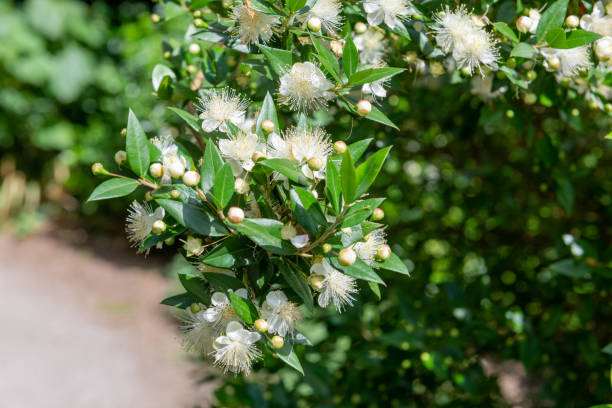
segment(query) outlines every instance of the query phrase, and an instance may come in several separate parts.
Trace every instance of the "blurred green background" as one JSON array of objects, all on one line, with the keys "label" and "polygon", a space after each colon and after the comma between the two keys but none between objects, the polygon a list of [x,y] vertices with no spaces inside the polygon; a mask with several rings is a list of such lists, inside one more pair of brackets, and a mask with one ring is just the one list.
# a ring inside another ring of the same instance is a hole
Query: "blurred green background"
[{"label": "blurred green background", "polygon": [[[245,379],[227,376],[216,392],[219,406],[292,407],[430,407],[585,407],[611,401],[610,389],[612,249],[612,180],[610,176],[612,142],[604,137],[610,132],[610,115],[595,111],[577,111],[563,93],[547,95],[550,106],[525,106],[511,95],[495,103],[484,102],[472,95],[466,83],[451,86],[443,79],[397,80],[394,93],[381,107],[402,130],[398,133],[378,125],[356,126],[348,115],[318,117],[333,135],[349,134],[347,142],[374,136],[378,145],[393,144],[392,155],[377,183],[375,194],[388,197],[384,205],[393,250],[412,266],[412,278],[386,276],[382,302],[363,289],[358,306],[343,314],[321,315],[303,331],[315,345],[300,352],[306,374],[303,378],[279,362]],[[112,156],[124,144],[120,134],[131,106],[150,136],[167,120],[166,103],[152,95],[151,74],[154,66],[164,60],[162,42],[170,36],[181,38],[186,28],[182,19],[155,26],[150,21],[151,4],[133,2],[82,2],[67,0],[29,0],[22,3],[3,1],[0,11],[0,223],[17,232],[32,231],[41,219],[66,220],[94,231],[122,235],[121,224],[109,221],[125,216],[126,201],[116,200],[95,204],[83,204],[97,181],[90,174],[90,164],[99,161],[113,169]]]}]

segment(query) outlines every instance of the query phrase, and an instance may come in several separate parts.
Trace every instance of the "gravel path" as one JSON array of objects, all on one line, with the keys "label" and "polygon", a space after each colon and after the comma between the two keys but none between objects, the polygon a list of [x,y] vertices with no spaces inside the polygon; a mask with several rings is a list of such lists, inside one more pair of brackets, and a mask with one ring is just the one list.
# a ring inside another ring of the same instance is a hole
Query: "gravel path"
[{"label": "gravel path", "polygon": [[214,384],[198,382],[206,375],[181,352],[174,325],[164,314],[164,308],[158,304],[168,288],[168,282],[155,271],[99,259],[82,250],[45,236],[39,236],[18,241],[5,235],[0,236],[0,407],[86,407],[90,408],[153,407],[205,407],[209,405]]}]

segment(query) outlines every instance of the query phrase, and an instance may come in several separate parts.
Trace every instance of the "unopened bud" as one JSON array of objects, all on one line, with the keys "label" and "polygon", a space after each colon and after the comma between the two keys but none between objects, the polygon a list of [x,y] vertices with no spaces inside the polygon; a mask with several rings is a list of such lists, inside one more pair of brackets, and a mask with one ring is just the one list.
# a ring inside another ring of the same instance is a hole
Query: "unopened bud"
[{"label": "unopened bud", "polygon": [[311,275],[310,280],[309,278],[309,283],[312,288],[318,291],[320,291],[323,287],[323,282],[325,278],[323,276],[319,275]]},{"label": "unopened bud", "polygon": [[180,196],[180,192],[178,190],[174,189],[171,192],[171,197],[174,199],[178,199]]},{"label": "unopened bud", "polygon": [[122,137],[126,137],[127,133],[127,129],[125,128],[123,128],[120,133]]},{"label": "unopened bud", "polygon": [[166,225],[164,221],[160,220],[156,220],[152,225],[152,229],[153,233],[158,235],[162,233],[166,230]]},{"label": "unopened bud", "polygon": [[144,199],[145,197],[145,201],[152,201],[153,199],[152,195],[150,191],[147,191],[145,194]]},{"label": "unopened bud", "polygon": [[578,17],[575,15],[568,15],[565,20],[565,24],[570,28],[574,28],[578,27],[579,23],[580,22]]},{"label": "unopened bud", "polygon": [[371,111],[372,110],[372,106],[370,102],[366,100],[360,100],[357,104],[357,111],[359,115],[364,116],[368,115]]},{"label": "unopened bud", "polygon": [[573,108],[570,112],[571,116],[576,117],[578,117],[580,115],[580,111],[576,108]]},{"label": "unopened bud", "polygon": [[164,242],[165,244],[169,246],[174,245],[175,241],[175,237],[170,237],[164,240]]},{"label": "unopened bud", "polygon": [[152,163],[149,168],[150,175],[154,178],[158,178],[162,176],[163,174],[163,165],[160,163]]},{"label": "unopened bud", "polygon": [[390,245],[385,244],[378,248],[376,255],[376,258],[383,261],[388,259],[391,255],[391,250],[389,246]]},{"label": "unopened bud", "polygon": [[547,64],[549,68],[555,70],[559,69],[561,63],[559,58],[556,56],[552,56],[547,59]]},{"label": "unopened bud", "polygon": [[605,37],[596,41],[594,45],[594,50],[597,57],[602,61],[606,61],[612,59],[612,38]]},{"label": "unopened bud", "polygon": [[197,71],[197,67],[193,65],[188,65],[187,67],[187,71],[192,74],[196,72]]},{"label": "unopened bud", "polygon": [[179,160],[175,160],[172,164],[171,163],[168,169],[169,173],[172,178],[181,178],[185,172],[185,167],[183,163]]},{"label": "unopened bud", "polygon": [[264,153],[260,151],[257,151],[253,153],[252,158],[253,162],[257,162],[260,160],[265,159],[265,155]]},{"label": "unopened bud", "polygon": [[519,17],[516,23],[517,30],[522,33],[526,33],[530,31],[532,26],[534,22],[533,21],[530,17],[524,16],[520,16],[522,17]]},{"label": "unopened bud", "polygon": [[96,175],[107,175],[108,173],[104,167],[101,163],[94,163],[91,168],[93,174]]},{"label": "unopened bud", "polygon": [[201,50],[199,45],[197,43],[193,43],[189,45],[189,53],[195,55],[199,54]]},{"label": "unopened bud", "polygon": [[258,319],[254,322],[254,326],[257,331],[261,333],[267,332],[269,325],[266,320],[262,319]]},{"label": "unopened bud", "polygon": [[525,103],[525,104],[530,105],[534,104],[537,100],[537,95],[533,93],[528,93],[524,95],[523,99]]},{"label": "unopened bud", "polygon": [[234,187],[236,192],[239,194],[245,194],[249,192],[250,188],[249,184],[245,179],[238,177],[240,178],[236,178]]},{"label": "unopened bud", "polygon": [[115,162],[120,166],[126,161],[127,157],[126,151],[120,150],[116,152],[114,158]]},{"label": "unopened bud", "polygon": [[322,245],[322,252],[326,254],[330,252],[332,248],[331,244],[327,243],[326,243]]},{"label": "unopened bud", "polygon": [[241,208],[233,206],[234,207],[230,207],[227,214],[227,217],[231,223],[239,223],[243,221],[244,217],[244,212]]},{"label": "unopened bud", "polygon": [[530,81],[532,81],[536,79],[537,77],[537,75],[536,71],[532,70],[529,70],[526,74],[527,79]]},{"label": "unopened bud", "polygon": [[321,158],[319,157],[311,157],[308,161],[308,165],[311,170],[316,171],[320,170],[323,166],[323,162]]},{"label": "unopened bud", "polygon": [[366,32],[367,30],[367,26],[365,23],[361,22],[357,22],[354,26],[354,31],[358,34],[362,34]]},{"label": "unopened bud", "polygon": [[268,119],[265,119],[261,124],[261,128],[264,132],[269,133],[273,132],[275,129],[275,125],[273,121]]},{"label": "unopened bud", "polygon": [[383,210],[380,208],[375,208],[373,212],[371,217],[373,221],[378,221],[383,219],[385,215]]},{"label": "unopened bud", "polygon": [[201,307],[196,303],[192,303],[190,306],[190,310],[193,314],[197,314],[201,309]]},{"label": "unopened bud", "polygon": [[316,32],[320,31],[321,29],[322,22],[321,21],[318,17],[312,17],[308,20],[307,25],[309,30]]},{"label": "unopened bud", "polygon": [[182,180],[184,184],[190,187],[193,187],[199,184],[200,179],[200,175],[197,172],[193,171],[188,171],[183,175]]},{"label": "unopened bud", "polygon": [[515,114],[516,113],[512,110],[510,109],[505,112],[507,118],[512,119],[510,118],[514,118]]},{"label": "unopened bud", "polygon": [[472,76],[472,73],[468,67],[462,67],[460,71],[463,76],[468,77]]},{"label": "unopened bud", "polygon": [[171,52],[169,51],[165,51],[164,53],[163,51],[163,56],[165,59],[169,59],[171,56]]},{"label": "unopened bud", "polygon": [[276,335],[272,337],[271,342],[274,348],[279,349],[281,349],[282,348],[284,344],[284,340],[283,337]]},{"label": "unopened bud", "polygon": [[150,18],[153,23],[155,24],[159,23],[161,19],[159,15],[155,14],[151,14]]},{"label": "unopened bud", "polygon": [[206,25],[206,24],[201,18],[198,18],[194,19],[194,26],[199,27],[205,27]]},{"label": "unopened bud", "polygon": [[508,58],[508,60],[506,60],[505,65],[512,69],[516,67],[517,66],[517,62],[515,58]]},{"label": "unopened bud", "polygon": [[342,154],[347,150],[347,146],[345,142],[343,141],[336,141],[333,146],[334,150],[337,154]]},{"label": "unopened bud", "polygon": [[338,259],[339,263],[343,266],[350,266],[354,264],[356,260],[356,255],[355,251],[351,248],[345,248],[340,251],[338,255]]},{"label": "unopened bud", "polygon": [[196,17],[200,17],[202,15],[202,11],[200,10],[196,10],[193,12],[193,16]]}]

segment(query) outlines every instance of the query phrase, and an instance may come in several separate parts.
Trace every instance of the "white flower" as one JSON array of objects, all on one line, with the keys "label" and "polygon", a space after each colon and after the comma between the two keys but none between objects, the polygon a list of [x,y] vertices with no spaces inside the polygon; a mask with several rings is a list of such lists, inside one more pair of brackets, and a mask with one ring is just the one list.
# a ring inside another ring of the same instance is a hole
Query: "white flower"
[{"label": "white flower", "polygon": [[384,34],[376,30],[369,29],[365,33],[354,36],[354,43],[359,52],[359,59],[362,64],[375,64],[380,62],[385,51],[385,47]]},{"label": "white flower", "polygon": [[202,246],[202,239],[194,237],[190,236],[185,240],[180,240],[183,242],[184,246],[183,246],[188,256],[199,256],[202,252],[204,248]]},{"label": "white flower", "polygon": [[[214,292],[211,298],[211,306],[204,311],[204,319],[212,324],[218,335],[222,332],[228,323],[232,321],[239,320],[228,297],[225,293],[219,292]],[[237,290],[233,293],[245,299],[248,299],[248,292],[243,288]],[[231,288],[228,292],[232,292]]]},{"label": "white flower", "polygon": [[254,153],[258,150],[263,150],[263,144],[259,142],[259,139],[257,135],[253,133],[244,133],[242,132],[235,136],[231,136],[227,139],[220,139],[218,143],[220,152],[224,158],[228,159],[236,176],[241,173],[243,169],[247,171],[251,171],[255,163],[252,159]]},{"label": "white flower", "polygon": [[199,117],[203,120],[202,127],[205,132],[212,132],[218,129],[223,132],[228,132],[226,121],[228,120],[239,127],[244,120],[249,103],[247,98],[237,95],[233,89],[227,88],[220,90],[212,90],[199,99],[199,103],[198,108],[201,112]]},{"label": "white flower", "polygon": [[291,70],[280,78],[279,97],[278,99],[281,104],[287,105],[293,110],[301,111],[314,110],[318,110],[324,108],[329,100],[334,98],[335,94],[331,91],[333,88],[333,84],[325,76],[319,67],[311,62],[305,62],[303,63],[296,63],[292,66]]},{"label": "white flower", "polygon": [[306,233],[301,235],[295,235],[297,236],[291,238],[290,241],[293,246],[299,249],[305,247],[309,242],[309,237]]},{"label": "white flower", "polygon": [[266,299],[262,305],[262,313],[264,317],[269,325],[268,332],[272,334],[277,334],[284,337],[288,334],[292,334],[297,324],[301,318],[301,314],[298,306],[294,303],[289,301],[286,296],[282,291],[272,291],[267,294]]},{"label": "white flower", "polygon": [[612,16],[608,15],[605,15],[605,8],[602,2],[598,1],[593,7],[591,14],[586,14],[581,17],[580,27],[585,30],[594,32],[603,36],[612,36]]},{"label": "white flower", "polygon": [[467,69],[471,74],[477,69],[484,77],[484,67],[494,70],[498,69],[497,60],[499,57],[496,47],[496,40],[486,31],[475,24],[471,14],[466,11],[465,7],[460,6],[452,13],[448,8],[436,16],[437,25],[433,27],[435,35],[436,42],[445,53],[450,53],[457,64],[458,69]]},{"label": "white flower", "polygon": [[216,364],[224,368],[225,372],[229,371],[236,374],[243,373],[249,375],[253,362],[261,356],[261,352],[253,345],[262,338],[259,333],[249,331],[244,329],[242,325],[236,321],[230,321],[226,327],[226,336],[221,336],[216,338],[213,345],[214,349],[213,354]]},{"label": "white flower", "polygon": [[329,264],[324,258],[321,262],[313,264],[310,270],[311,274],[323,276],[322,287],[318,297],[318,302],[319,306],[325,308],[331,301],[336,309],[340,313],[348,305],[352,306],[354,299],[352,294],[357,292],[355,279],[338,271]]},{"label": "white flower", "polygon": [[141,203],[134,201],[128,210],[126,229],[128,239],[132,245],[140,247],[152,230],[153,223],[158,220],[163,220],[165,213],[164,209],[162,207],[158,207],[153,211],[148,203]]},{"label": "white flower", "polygon": [[247,7],[243,4],[237,4],[232,10],[232,14],[238,22],[237,29],[237,35],[242,43],[267,43],[274,34],[273,29],[280,25],[280,20],[278,16],[269,15],[259,12]]},{"label": "white flower", "polygon": [[414,11],[409,0],[365,0],[363,6],[367,14],[367,18],[369,25],[378,26],[384,21],[389,28],[393,29],[400,24],[400,20],[404,19],[414,12]]},{"label": "white flower", "polygon": [[555,71],[555,68],[549,66],[548,61],[551,57],[558,57],[560,64],[558,71],[563,77],[572,77],[578,75],[581,70],[586,70],[591,66],[590,51],[590,47],[586,45],[569,49],[560,49],[546,48],[539,50],[545,59],[544,64],[546,69],[550,71]]},{"label": "white flower", "polygon": [[[295,127],[285,132],[282,138],[276,133],[269,134],[268,141],[269,157],[274,158],[281,158],[290,160],[302,165],[302,171],[307,177],[321,179],[325,177],[325,173],[327,158],[333,150],[333,145],[325,131],[321,128],[299,129]],[[312,157],[317,157],[321,159],[323,165],[320,170],[312,171],[308,166],[307,161]]]},{"label": "white flower", "polygon": [[167,135],[167,136],[151,138],[151,143],[160,150],[161,154],[163,170],[163,175],[160,182],[162,184],[171,184],[171,170],[173,167],[186,169],[187,165],[186,159],[182,156],[178,154],[178,147],[174,142],[172,136]]},{"label": "white flower", "polygon": [[386,243],[385,234],[383,229],[378,229],[371,232],[365,236],[363,241],[359,241],[353,245],[353,249],[359,258],[372,267],[378,267],[375,257],[379,248]]},{"label": "white flower", "polygon": [[215,334],[214,330],[210,324],[206,319],[204,315],[204,305],[200,305],[201,310],[194,314],[189,308],[176,313],[176,317],[181,321],[180,330],[184,334],[183,341],[183,346],[187,352],[193,350],[202,354],[208,354],[212,349],[212,345]]},{"label": "white flower", "polygon": [[320,19],[323,30],[330,34],[335,32],[340,26],[342,19],[341,15],[342,7],[340,0],[315,0],[314,4],[307,12],[297,16],[297,20],[305,24],[306,24],[309,19],[315,17]]}]

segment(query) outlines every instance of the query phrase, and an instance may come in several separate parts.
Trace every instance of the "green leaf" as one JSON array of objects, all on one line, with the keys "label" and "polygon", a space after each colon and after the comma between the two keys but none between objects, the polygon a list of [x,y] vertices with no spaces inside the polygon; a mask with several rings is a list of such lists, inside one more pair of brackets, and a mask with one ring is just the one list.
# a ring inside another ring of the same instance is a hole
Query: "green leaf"
[{"label": "green leaf", "polygon": [[132,170],[139,176],[144,177],[147,173],[150,162],[150,154],[148,144],[148,140],[137,118],[131,109],[129,111],[126,140],[126,150],[128,162]]},{"label": "green leaf", "polygon": [[[293,349],[293,345],[288,341],[287,341],[280,350],[275,350],[277,355],[280,359],[303,375],[304,375],[303,369],[299,360]],[[270,347],[274,350],[273,346],[270,343]]]},{"label": "green leaf", "polygon": [[212,250],[208,252],[201,262],[208,265],[221,268],[230,268],[249,265],[255,261],[252,256],[253,252],[252,244],[239,237],[231,237],[223,241]]},{"label": "green leaf", "polygon": [[341,225],[342,228],[347,227],[351,227],[360,223],[369,217],[370,217],[375,208],[377,208],[384,200],[384,198],[374,198],[361,201],[355,204],[348,209]]},{"label": "green leaf", "polygon": [[365,193],[374,181],[381,169],[391,147],[390,145],[378,151],[370,157],[356,169],[356,179],[357,187],[355,193],[355,198],[360,196]]},{"label": "green leaf", "polygon": [[185,227],[180,225],[168,227],[163,233],[159,234],[150,233],[139,248],[139,252],[145,252],[157,244],[164,241],[169,238],[173,237],[185,231]]},{"label": "green leaf", "polygon": [[210,292],[206,284],[200,277],[187,275],[183,274],[178,274],[179,280],[182,285],[198,302],[206,304],[210,304]]},{"label": "green leaf", "polygon": [[492,24],[497,31],[499,32],[507,38],[514,44],[518,43],[519,41],[518,37],[516,35],[512,29],[504,22],[497,22]]},{"label": "green leaf", "polygon": [[237,290],[244,287],[242,282],[236,278],[222,273],[210,272],[203,272],[202,274],[207,281],[208,281],[215,291],[224,292],[228,292],[229,289],[233,290]]},{"label": "green leaf", "polygon": [[274,123],[277,133],[280,129],[280,127],[274,101],[270,93],[267,92],[262,105],[261,110],[257,119],[256,125],[256,129],[257,135],[262,138],[265,136],[265,132],[262,130],[261,125],[265,120],[270,120]]},{"label": "green leaf", "polygon": [[342,192],[340,184],[340,176],[337,168],[330,155],[327,159],[326,174],[326,190],[328,194],[328,198],[336,214],[340,214],[341,208],[341,194]]},{"label": "green leaf", "polygon": [[389,126],[397,130],[399,130],[399,128],[383,113],[377,108],[374,106],[372,106],[372,110],[369,114],[365,116],[365,118],[385,125]]},{"label": "green leaf", "polygon": [[356,72],[358,64],[358,51],[353,41],[350,32],[345,39],[345,44],[343,50],[342,59],[343,69],[347,77],[347,78]]},{"label": "green leaf", "polygon": [[344,273],[358,279],[379,283],[385,285],[384,282],[372,268],[359,258],[357,258],[354,264],[350,266],[344,266],[339,263],[336,255],[328,258],[333,266]]},{"label": "green leaf", "polygon": [[176,76],[170,68],[166,66],[161,64],[157,64],[153,69],[152,78],[152,82],[154,91],[156,92],[160,89],[160,85],[161,85],[164,78],[170,78],[170,80],[176,80]]},{"label": "green leaf", "polygon": [[192,304],[197,302],[196,298],[186,291],[185,293],[175,295],[167,298],[161,301],[160,304],[166,305],[178,308],[185,309]]},{"label": "green leaf", "polygon": [[235,183],[233,172],[230,163],[225,163],[216,175],[214,180],[213,191],[214,200],[216,200],[218,209],[222,210],[228,205],[234,193],[235,189],[234,185]]},{"label": "green leaf", "polygon": [[367,281],[368,285],[371,290],[380,301],[381,299],[381,295],[380,288],[378,284],[370,281]]},{"label": "green leaf", "polygon": [[608,354],[612,355],[612,343],[608,343],[602,350],[602,352]]},{"label": "green leaf", "polygon": [[556,28],[549,31],[546,36],[546,40],[550,47],[557,49],[569,49],[589,44],[601,38],[602,36],[593,32],[582,30],[572,30],[567,37],[565,31],[561,28]]},{"label": "green leaf", "polygon": [[290,68],[293,64],[293,52],[269,47],[259,44],[257,45],[264,55],[267,63],[269,64],[271,68],[279,77],[285,74]]},{"label": "green leaf", "polygon": [[556,192],[557,193],[557,197],[561,205],[563,206],[567,213],[571,213],[573,209],[574,203],[574,191],[573,187],[571,183],[568,179],[563,178],[563,179],[558,180]]},{"label": "green leaf", "polygon": [[320,226],[326,226],[327,224],[325,217],[317,200],[309,191],[296,187],[290,193],[292,210],[296,217],[299,224],[305,228],[312,236],[316,236],[318,234]]},{"label": "green leaf", "polygon": [[548,31],[554,28],[561,27],[563,24],[567,10],[569,0],[558,0],[553,3],[543,12],[538,24],[536,32],[536,37],[540,43],[545,37]]},{"label": "green leaf", "polygon": [[212,0],[192,0],[190,4],[189,3],[189,7],[191,10],[195,10],[203,8],[209,4]]},{"label": "green leaf", "polygon": [[558,46],[564,44],[566,39],[565,30],[560,27],[550,29],[547,33],[545,37],[546,41],[551,47],[555,48],[559,48]]},{"label": "green leaf", "polygon": [[344,152],[341,164],[341,172],[340,170],[341,178],[342,194],[344,198],[345,205],[352,203],[355,197],[356,187],[356,172],[349,149],[348,150]]},{"label": "green leaf", "polygon": [[234,310],[238,316],[248,324],[253,324],[259,317],[257,310],[251,301],[243,298],[229,291],[227,294]]},{"label": "green leaf", "polygon": [[221,156],[213,142],[209,140],[206,140],[207,145],[204,154],[202,165],[200,172],[200,186],[205,193],[209,191],[213,186],[216,174],[224,166],[223,160]]},{"label": "green leaf", "polygon": [[390,257],[386,260],[377,264],[382,269],[383,269],[403,274],[410,275],[410,273],[407,267],[401,259],[397,255],[392,252]]},{"label": "green leaf", "polygon": [[187,9],[185,9],[178,4],[169,2],[165,4],[165,10],[164,14],[166,21],[177,17],[183,14],[187,13]]},{"label": "green leaf", "polygon": [[114,178],[105,181],[96,187],[87,200],[88,202],[126,196],[134,191],[140,184],[137,180],[125,178]]},{"label": "green leaf", "polygon": [[170,110],[176,114],[188,124],[191,128],[197,132],[201,132],[200,122],[198,118],[188,112],[178,108],[172,107],[168,107],[169,111]]},{"label": "green leaf", "polygon": [[312,42],[316,49],[318,58],[321,63],[327,72],[334,77],[337,82],[340,82],[339,71],[340,70],[338,61],[334,55],[328,50],[320,44],[320,43],[311,33],[310,37]]},{"label": "green leaf", "polygon": [[300,167],[295,163],[289,160],[285,159],[274,158],[260,161],[257,163],[270,170],[278,172],[285,176],[292,181],[298,183],[303,184],[307,184],[307,180]]},{"label": "green leaf", "polygon": [[373,138],[365,138],[367,139],[360,140],[349,145],[349,148],[353,162],[357,162],[365,152],[370,144],[373,140]]},{"label": "green leaf", "polygon": [[295,249],[286,242],[282,240],[280,230],[284,226],[281,222],[276,220],[263,218],[258,218],[256,219],[245,219],[240,223],[232,225],[237,231],[247,236],[247,237],[267,251],[277,254],[290,254],[295,252]]},{"label": "green leaf", "polygon": [[349,83],[352,85],[360,85],[373,82],[381,79],[391,77],[404,71],[404,68],[384,67],[382,68],[370,68],[358,71],[353,73],[349,78]]},{"label": "green leaf", "polygon": [[184,203],[177,201],[165,199],[156,199],[156,202],[161,206],[175,219],[182,225],[195,231],[196,232],[205,236],[222,236],[227,234],[228,232],[224,225],[210,215],[201,207],[193,203]]},{"label": "green leaf", "polygon": [[554,275],[559,275],[566,276],[572,278],[583,278],[589,273],[589,269],[586,263],[577,261],[573,259],[563,259],[552,264],[547,267]]},{"label": "green leaf", "polygon": [[288,5],[290,11],[294,12],[303,8],[306,4],[307,0],[287,0],[287,7]]},{"label": "green leaf", "polygon": [[281,275],[287,283],[294,291],[304,302],[305,307],[309,310],[313,310],[313,299],[311,291],[309,286],[305,278],[301,273],[290,266],[283,262],[279,262],[279,268]]},{"label": "green leaf", "polygon": [[522,42],[515,45],[511,52],[510,57],[532,58],[535,54],[536,56],[537,50],[532,45],[527,43]]},{"label": "green leaf", "polygon": [[521,88],[526,89],[528,89],[528,82],[520,77],[518,73],[513,69],[512,69],[507,66],[501,66],[500,69],[506,76],[510,81]]}]

